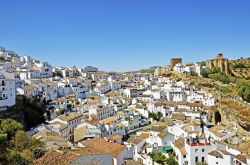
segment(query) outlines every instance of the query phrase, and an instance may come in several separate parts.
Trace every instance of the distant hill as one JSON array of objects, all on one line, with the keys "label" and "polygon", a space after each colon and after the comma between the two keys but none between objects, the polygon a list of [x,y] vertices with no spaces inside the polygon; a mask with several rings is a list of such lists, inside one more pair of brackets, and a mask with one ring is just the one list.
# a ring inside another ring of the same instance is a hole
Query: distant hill
[{"label": "distant hill", "polygon": [[153,74],[155,70],[158,66],[154,66],[147,69],[143,69],[139,71],[142,73],[152,73]]}]

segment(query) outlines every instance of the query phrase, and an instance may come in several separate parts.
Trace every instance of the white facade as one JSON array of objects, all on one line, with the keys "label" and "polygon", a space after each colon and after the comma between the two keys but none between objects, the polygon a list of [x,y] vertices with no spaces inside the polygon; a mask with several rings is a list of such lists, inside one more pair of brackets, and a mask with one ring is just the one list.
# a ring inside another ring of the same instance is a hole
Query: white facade
[{"label": "white facade", "polygon": [[16,97],[16,90],[15,79],[13,74],[2,71],[0,73],[0,107],[5,106],[11,106],[15,105]]},{"label": "white facade", "polygon": [[[217,150],[213,151],[209,153],[208,154],[208,159],[207,161],[208,165],[232,165],[233,163],[233,155],[229,154],[224,154],[224,152],[222,151]],[[216,155],[212,153],[215,152],[216,152]]]}]

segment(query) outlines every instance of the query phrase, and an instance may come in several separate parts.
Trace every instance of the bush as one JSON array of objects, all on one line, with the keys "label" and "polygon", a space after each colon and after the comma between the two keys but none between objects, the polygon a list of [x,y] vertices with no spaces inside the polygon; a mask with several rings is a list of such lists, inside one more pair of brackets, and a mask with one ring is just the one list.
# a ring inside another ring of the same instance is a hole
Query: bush
[{"label": "bush", "polygon": [[246,66],[242,63],[238,63],[234,65],[233,64],[233,68],[236,68],[234,69],[239,68],[247,68],[247,66]]},{"label": "bush", "polygon": [[212,74],[209,74],[208,77],[214,80],[222,82],[226,84],[230,83],[230,78],[227,76],[220,73],[216,73]]},{"label": "bush", "polygon": [[191,76],[198,76],[198,74],[196,72],[192,71],[190,73]]},{"label": "bush", "polygon": [[153,118],[154,120],[159,121],[162,119],[162,113],[160,112],[156,112],[158,113],[149,113],[149,118]]},{"label": "bush", "polygon": [[63,78],[63,76],[61,72],[55,71],[57,72],[53,72],[53,77],[57,77],[56,76]]},{"label": "bush", "polygon": [[206,78],[208,78],[209,72],[208,70],[202,70],[201,73],[202,76]]},{"label": "bush", "polygon": [[242,97],[243,100],[250,102],[250,83],[245,81],[239,81],[237,82],[238,94],[241,98]]},{"label": "bush", "polygon": [[149,155],[153,160],[154,161],[160,164],[164,164],[164,163],[166,159],[165,155],[164,155],[160,152],[151,152]]},{"label": "bush", "polygon": [[178,165],[178,163],[174,157],[173,154],[170,154],[166,161],[167,165]]},{"label": "bush", "polygon": [[226,87],[220,87],[220,91],[225,94],[233,92],[232,91],[232,90]]}]

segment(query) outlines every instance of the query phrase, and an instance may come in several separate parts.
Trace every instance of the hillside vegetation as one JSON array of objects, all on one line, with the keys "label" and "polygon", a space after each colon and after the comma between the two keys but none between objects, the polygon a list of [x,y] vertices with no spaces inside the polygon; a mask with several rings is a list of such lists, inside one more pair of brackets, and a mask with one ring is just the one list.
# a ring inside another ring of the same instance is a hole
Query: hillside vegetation
[{"label": "hillside vegetation", "polygon": [[233,76],[237,77],[237,78],[250,80],[250,58],[240,58],[242,59],[232,60],[228,63],[230,63],[229,67],[230,65],[230,70]]},{"label": "hillside vegetation", "polygon": [[43,146],[44,144],[38,140],[28,137],[24,130],[22,125],[16,121],[11,119],[0,119],[0,164],[6,165],[10,164],[11,165],[27,165],[32,164],[33,160],[38,158],[42,156],[45,152]]},{"label": "hillside vegetation", "polygon": [[42,100],[31,97],[26,97],[18,96],[16,100],[16,104],[13,106],[8,108],[8,110],[0,113],[0,119],[3,119],[10,118],[15,120],[22,124],[25,130],[29,130],[29,129],[38,125],[45,122],[44,113],[46,112],[46,108],[45,105]]}]

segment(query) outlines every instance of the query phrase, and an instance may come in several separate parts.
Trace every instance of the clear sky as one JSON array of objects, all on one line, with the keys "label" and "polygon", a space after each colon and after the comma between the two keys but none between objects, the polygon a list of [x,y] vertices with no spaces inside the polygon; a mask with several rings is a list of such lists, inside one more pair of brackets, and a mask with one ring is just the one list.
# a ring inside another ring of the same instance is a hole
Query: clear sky
[{"label": "clear sky", "polygon": [[45,60],[54,65],[67,66],[71,66],[75,65],[79,67],[89,65],[96,66],[103,70],[110,71],[121,71],[141,69],[156,65],[164,65],[168,64],[171,57],[182,57],[186,62],[205,60],[214,57],[217,53],[221,52],[230,59],[250,56],[250,0],[0,0],[0,45],[14,50],[21,55],[26,54],[43,61]]}]

